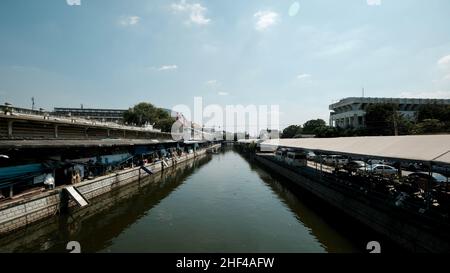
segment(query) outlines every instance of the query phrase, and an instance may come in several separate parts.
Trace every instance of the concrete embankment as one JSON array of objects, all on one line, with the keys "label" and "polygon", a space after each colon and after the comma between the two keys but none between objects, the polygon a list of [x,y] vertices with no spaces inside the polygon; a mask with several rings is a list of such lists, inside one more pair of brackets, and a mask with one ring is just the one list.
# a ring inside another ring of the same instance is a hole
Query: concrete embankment
[{"label": "concrete embankment", "polygon": [[[67,242],[80,239],[79,234],[83,228],[92,229],[92,232],[111,238],[119,236],[121,232],[134,222],[141,218],[143,214],[169,195],[185,181],[196,169],[208,164],[212,156],[199,156],[192,160],[187,160],[163,171],[149,176],[144,177],[117,190],[108,192],[90,200],[90,205],[82,208],[74,206],[69,213],[54,217],[49,217],[33,224],[0,237],[0,253],[22,253],[56,251],[65,251]],[[62,241],[64,245],[57,245]]]},{"label": "concrete embankment", "polygon": [[[77,209],[77,203],[72,199],[68,197],[64,189],[66,187],[61,187],[56,189],[47,191],[28,197],[24,197],[17,200],[6,202],[0,205],[0,236],[22,228],[37,222],[59,214],[65,210],[72,210]],[[73,186],[83,197],[89,201],[98,196],[117,189],[150,175],[139,167],[135,167],[130,169],[125,170],[82,182]],[[165,168],[170,168],[179,164],[198,157],[206,155],[206,148],[191,154],[187,154],[171,160],[166,161],[166,165],[161,162],[146,165],[145,167],[154,173],[160,172]]]},{"label": "concrete embankment", "polygon": [[275,161],[273,156],[259,155],[255,156],[256,161],[277,174],[294,183],[304,190],[312,194],[324,202],[355,219],[375,231],[385,236],[400,246],[408,250],[415,252],[423,252],[446,253],[450,252],[450,238],[448,230],[444,226],[434,222],[407,212],[388,203],[381,198],[365,196],[363,192],[353,192],[337,184],[339,182],[322,176],[318,173],[308,173],[308,171],[294,170]]}]

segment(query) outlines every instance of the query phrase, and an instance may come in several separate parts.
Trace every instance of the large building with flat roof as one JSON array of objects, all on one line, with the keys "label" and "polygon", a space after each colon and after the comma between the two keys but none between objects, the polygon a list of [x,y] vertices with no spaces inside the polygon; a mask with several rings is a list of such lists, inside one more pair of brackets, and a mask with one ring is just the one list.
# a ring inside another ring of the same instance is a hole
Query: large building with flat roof
[{"label": "large building with flat roof", "polygon": [[[123,123],[123,115],[128,110],[124,109],[112,109],[90,108],[68,108],[56,107],[52,113],[59,116],[69,116],[74,117],[83,118],[105,122]],[[182,122],[187,122],[186,118],[182,114],[171,110],[172,109],[160,108],[165,111],[172,117],[177,119],[181,119]]]},{"label": "large building with flat roof", "polygon": [[350,128],[362,128],[366,126],[365,119],[366,110],[368,106],[376,104],[387,104],[389,103],[399,105],[399,112],[406,117],[413,119],[415,118],[417,112],[422,105],[432,104],[441,105],[450,105],[450,99],[424,99],[402,98],[376,98],[354,97],[348,97],[350,98],[345,98],[336,103],[330,105],[329,108],[331,110],[329,123],[331,127]]},{"label": "large building with flat roof", "polygon": [[54,108],[54,114],[62,116],[69,116],[73,117],[86,118],[106,122],[111,122],[122,123],[123,119],[123,115],[126,110],[122,109],[105,109],[83,108]]}]

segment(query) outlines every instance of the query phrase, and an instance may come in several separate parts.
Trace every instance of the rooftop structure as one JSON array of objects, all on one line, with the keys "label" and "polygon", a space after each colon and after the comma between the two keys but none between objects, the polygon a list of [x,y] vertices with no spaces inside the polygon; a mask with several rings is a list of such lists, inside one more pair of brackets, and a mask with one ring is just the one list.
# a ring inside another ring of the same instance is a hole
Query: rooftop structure
[{"label": "rooftop structure", "polygon": [[272,146],[315,151],[313,152],[342,154],[350,156],[374,158],[383,158],[399,160],[429,162],[440,164],[450,164],[450,135],[413,135],[408,136],[388,136],[366,137],[323,138],[297,139],[274,139],[263,142],[260,146]]},{"label": "rooftop structure", "polygon": [[62,116],[80,117],[95,120],[106,122],[110,122],[121,123],[123,120],[123,115],[126,110],[120,109],[104,109],[82,108],[61,108],[57,107],[59,108],[54,108],[54,114]]},{"label": "rooftop structure", "polygon": [[408,118],[413,119],[415,118],[417,112],[422,105],[432,104],[441,105],[450,105],[450,99],[423,99],[401,98],[375,98],[353,97],[348,98],[345,98],[336,103],[330,105],[329,108],[331,111],[329,124],[334,127],[347,128],[351,127],[356,128],[366,127],[365,116],[367,107],[376,104],[385,104],[389,103],[399,105],[399,112]]}]

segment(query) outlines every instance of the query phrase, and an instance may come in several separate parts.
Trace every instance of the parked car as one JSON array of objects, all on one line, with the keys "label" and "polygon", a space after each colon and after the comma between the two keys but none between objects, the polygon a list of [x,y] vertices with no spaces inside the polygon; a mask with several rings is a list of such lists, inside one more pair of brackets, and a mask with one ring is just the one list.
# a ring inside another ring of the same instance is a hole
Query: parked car
[{"label": "parked car", "polygon": [[423,167],[421,163],[413,162],[402,162],[401,165],[402,168],[405,169],[409,171],[415,172],[423,169]]},{"label": "parked car", "polygon": [[431,177],[429,173],[425,172],[415,172],[408,175],[408,178],[415,179],[423,179],[427,180],[431,179],[433,182],[440,183],[450,182],[450,179],[447,177],[439,173],[434,173],[436,172],[431,173]]},{"label": "parked car", "polygon": [[340,155],[328,155],[323,158],[323,162],[326,164],[331,165],[345,166],[344,165],[348,164],[348,158],[345,157]]},{"label": "parked car", "polygon": [[285,157],[285,162],[289,165],[297,167],[302,167],[307,165],[306,154],[302,152],[288,152],[286,158]]},{"label": "parked car", "polygon": [[432,171],[435,172],[445,175],[449,176],[450,174],[450,166],[446,165],[433,165],[432,167]]},{"label": "parked car", "polygon": [[355,172],[359,169],[361,168],[365,170],[368,165],[363,161],[356,160],[354,161],[350,161],[348,164],[344,165],[344,169],[348,171],[349,172]]},{"label": "parked car", "polygon": [[287,156],[287,151],[288,153],[287,149],[281,148],[276,151],[276,157],[275,155],[276,160],[280,161],[284,161],[286,156]]},{"label": "parked car", "polygon": [[441,174],[437,173],[431,173],[431,176],[429,173],[425,172],[415,172],[408,175],[408,179],[414,184],[418,187],[424,190],[430,189],[429,188],[429,186],[433,187],[446,182],[450,182],[449,178]]},{"label": "parked car", "polygon": [[317,157],[317,155],[313,152],[309,152],[306,154],[307,160],[311,161],[315,161]]},{"label": "parked car", "polygon": [[394,165],[394,162],[388,160],[382,159],[369,159],[368,161],[367,159],[367,164],[372,165],[378,164],[383,165]]},{"label": "parked car", "polygon": [[375,165],[370,165],[366,167],[359,168],[358,171],[362,172],[366,172],[375,174],[386,175],[391,176],[389,175],[394,175],[398,173],[398,170],[395,168],[391,166],[382,164],[373,164]]}]

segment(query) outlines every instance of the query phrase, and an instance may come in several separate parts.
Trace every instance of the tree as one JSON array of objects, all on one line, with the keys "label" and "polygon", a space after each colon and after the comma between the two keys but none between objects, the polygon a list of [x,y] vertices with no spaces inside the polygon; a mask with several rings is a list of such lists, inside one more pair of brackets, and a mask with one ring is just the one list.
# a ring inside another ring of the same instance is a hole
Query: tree
[{"label": "tree", "polygon": [[295,125],[291,125],[289,126],[283,130],[281,137],[282,138],[294,138],[294,136],[301,133],[302,131],[302,130],[301,126]]},{"label": "tree", "polygon": [[316,129],[315,132],[316,137],[321,138],[327,138],[338,137],[342,136],[339,128],[336,128],[328,126],[324,126]]},{"label": "tree", "polygon": [[321,119],[316,119],[314,120],[310,120],[306,122],[303,126],[303,133],[306,134],[316,134],[318,130],[320,130],[326,127],[327,127],[325,121]]},{"label": "tree", "polygon": [[423,105],[419,108],[417,116],[418,121],[420,122],[427,119],[434,119],[446,122],[450,121],[450,106],[439,105],[433,104],[426,104],[428,105]]},{"label": "tree", "polygon": [[366,109],[366,113],[365,117],[366,121],[366,131],[368,135],[401,135],[410,134],[411,129],[412,125],[411,121],[399,112],[399,106],[396,104],[385,103],[387,104],[377,104],[371,105]]},{"label": "tree", "polygon": [[169,117],[157,119],[155,122],[155,127],[160,129],[164,132],[171,132],[172,126],[176,120],[176,119],[173,118],[169,116]]},{"label": "tree", "polygon": [[374,135],[395,135],[395,130],[398,114],[397,116],[398,105],[392,104],[374,104],[367,107],[366,112],[365,118],[366,122],[366,126],[369,134]]},{"label": "tree", "polygon": [[412,128],[412,134],[427,134],[446,133],[450,132],[450,105],[445,105],[427,104],[420,107],[417,113],[417,123]]},{"label": "tree", "polygon": [[175,121],[175,119],[171,117],[168,112],[162,109],[155,107],[150,103],[141,102],[133,107],[124,112],[124,122],[127,124],[139,126],[143,126],[147,124],[151,124],[165,132],[170,132],[172,125]]},{"label": "tree", "polygon": [[440,133],[448,131],[448,129],[444,123],[437,119],[426,119],[418,123],[413,127],[412,132],[414,134],[427,134]]}]

